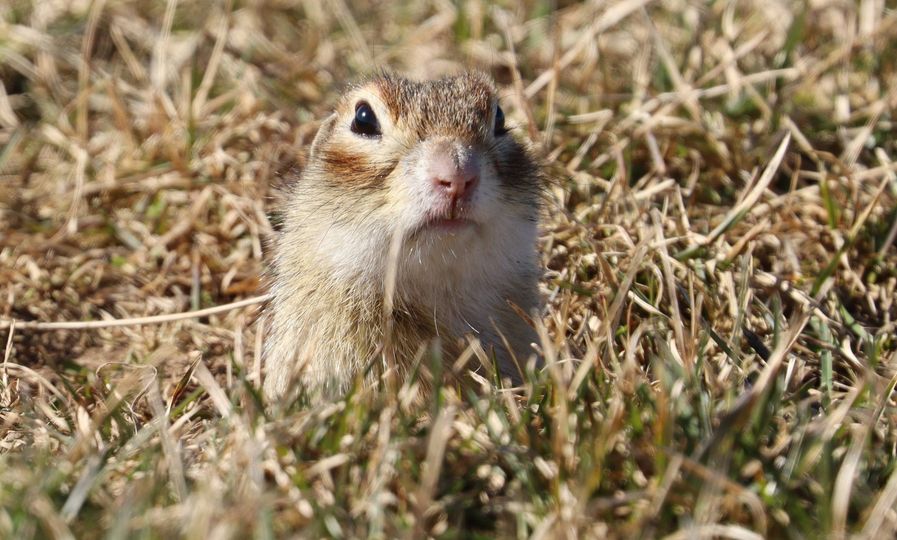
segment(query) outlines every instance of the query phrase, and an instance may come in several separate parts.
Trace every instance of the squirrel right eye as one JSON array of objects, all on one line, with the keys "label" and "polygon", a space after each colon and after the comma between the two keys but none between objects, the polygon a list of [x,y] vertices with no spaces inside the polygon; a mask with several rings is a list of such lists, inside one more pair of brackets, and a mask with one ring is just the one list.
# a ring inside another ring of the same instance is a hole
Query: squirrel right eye
[{"label": "squirrel right eye", "polygon": [[494,132],[495,136],[500,136],[505,134],[509,131],[505,126],[505,117],[503,111],[500,106],[497,106],[495,115],[495,119]]},{"label": "squirrel right eye", "polygon": [[355,112],[355,116],[351,125],[351,131],[362,136],[372,137],[381,136],[380,126],[372,108],[367,102],[361,101],[356,105]]}]

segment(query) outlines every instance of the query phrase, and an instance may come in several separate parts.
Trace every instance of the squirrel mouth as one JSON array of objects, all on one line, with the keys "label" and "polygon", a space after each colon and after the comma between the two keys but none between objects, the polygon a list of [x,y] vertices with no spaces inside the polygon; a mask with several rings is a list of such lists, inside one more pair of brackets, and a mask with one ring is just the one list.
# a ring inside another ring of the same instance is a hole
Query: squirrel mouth
[{"label": "squirrel mouth", "polygon": [[429,231],[440,233],[456,234],[476,227],[478,223],[467,216],[467,212],[457,211],[460,209],[451,209],[455,211],[435,213],[428,213],[425,218],[415,229],[414,234]]},{"label": "squirrel mouth", "polygon": [[412,231],[410,236],[415,236],[425,232],[454,235],[463,233],[476,228],[481,224],[471,217],[471,208],[468,201],[455,199],[441,204],[432,205],[424,214]]}]

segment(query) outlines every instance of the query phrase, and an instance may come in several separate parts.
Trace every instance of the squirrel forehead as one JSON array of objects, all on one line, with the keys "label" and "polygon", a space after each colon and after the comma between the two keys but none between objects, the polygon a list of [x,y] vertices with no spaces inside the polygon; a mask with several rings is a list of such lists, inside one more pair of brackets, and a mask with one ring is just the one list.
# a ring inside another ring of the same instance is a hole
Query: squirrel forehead
[{"label": "squirrel forehead", "polygon": [[[486,76],[475,73],[466,74],[429,81],[415,81],[392,75],[384,75],[368,80],[358,88],[374,93],[387,108],[394,122],[403,123],[420,132],[437,131],[477,134],[484,132],[487,123],[491,117],[496,97],[493,85]],[[346,108],[354,109],[354,103],[345,103]]]}]

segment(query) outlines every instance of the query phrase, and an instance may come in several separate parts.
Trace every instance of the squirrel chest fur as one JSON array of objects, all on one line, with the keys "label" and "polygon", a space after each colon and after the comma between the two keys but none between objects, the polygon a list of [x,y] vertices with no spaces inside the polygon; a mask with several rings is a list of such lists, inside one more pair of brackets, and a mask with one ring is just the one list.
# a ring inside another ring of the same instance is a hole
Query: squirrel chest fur
[{"label": "squirrel chest fur", "polygon": [[351,89],[339,100],[334,113],[323,122],[312,145],[306,169],[290,186],[283,211],[284,223],[273,244],[274,258],[269,277],[272,298],[267,314],[269,322],[264,351],[266,397],[277,400],[293,385],[304,385],[308,391],[331,394],[345,390],[365,367],[388,347],[399,375],[407,373],[424,347],[438,342],[446,362],[453,362],[467,335],[477,338],[494,358],[501,375],[519,383],[526,360],[534,354],[535,332],[518,312],[531,313],[539,307],[536,241],[542,177],[534,157],[507,130],[492,82],[481,74],[467,74],[433,81],[415,82],[391,75],[377,76]]}]

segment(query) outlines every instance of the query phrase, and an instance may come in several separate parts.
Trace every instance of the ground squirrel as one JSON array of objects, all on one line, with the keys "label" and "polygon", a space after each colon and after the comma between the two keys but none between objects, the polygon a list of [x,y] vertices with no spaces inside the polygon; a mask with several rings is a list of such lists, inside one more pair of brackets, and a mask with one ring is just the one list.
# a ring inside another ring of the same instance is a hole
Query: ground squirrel
[{"label": "ground squirrel", "polygon": [[519,313],[537,311],[539,267],[536,243],[542,175],[533,154],[510,134],[492,82],[484,74],[471,73],[420,83],[393,75],[378,75],[349,89],[340,99],[333,114],[323,121],[312,144],[306,168],[288,188],[283,209],[283,225],[273,243],[274,258],[269,278],[272,297],[268,311],[269,329],[264,348],[266,368],[265,393],[270,401],[281,397],[292,384],[302,384],[314,392],[331,394],[346,389],[368,362],[375,360],[387,335],[397,370],[405,374],[424,345],[438,339],[445,361],[453,361],[466,335],[475,335],[494,357],[501,374],[519,383],[526,360],[534,355],[535,332]]}]

